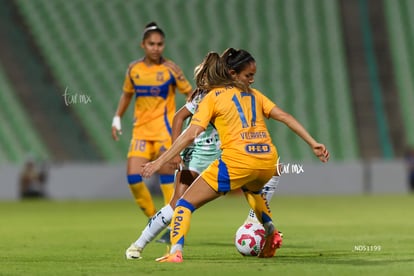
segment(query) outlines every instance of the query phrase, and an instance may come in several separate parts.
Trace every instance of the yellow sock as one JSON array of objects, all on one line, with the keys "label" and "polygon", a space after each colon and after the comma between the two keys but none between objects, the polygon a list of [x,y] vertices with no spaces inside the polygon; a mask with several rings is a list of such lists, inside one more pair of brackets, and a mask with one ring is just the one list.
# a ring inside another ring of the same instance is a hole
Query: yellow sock
[{"label": "yellow sock", "polygon": [[256,214],[257,219],[262,223],[265,223],[272,220],[272,216],[271,211],[266,200],[262,195],[258,193],[254,193],[250,191],[245,191],[244,194],[250,206],[254,211]]},{"label": "yellow sock", "polygon": [[171,237],[171,243],[172,247],[171,249],[171,253],[174,253],[176,249],[181,250],[184,245],[184,238],[188,232],[190,227],[190,223],[192,215],[192,212],[196,209],[190,203],[183,199],[177,200],[177,205],[175,209],[171,224],[172,224]]},{"label": "yellow sock", "polygon": [[174,189],[175,174],[161,174],[160,177],[160,188],[163,194],[164,199],[164,203],[165,205],[169,204],[170,201],[173,195]]},{"label": "yellow sock", "polygon": [[167,184],[161,184],[160,187],[161,190],[163,195],[164,201],[164,205],[170,204],[169,203],[173,195],[174,191],[174,183],[169,183]]},{"label": "yellow sock", "polygon": [[142,209],[146,216],[150,218],[151,217],[156,214],[156,209],[152,199],[152,197],[147,187],[144,182],[139,182],[134,184],[130,184],[129,187],[133,195],[138,206]]}]

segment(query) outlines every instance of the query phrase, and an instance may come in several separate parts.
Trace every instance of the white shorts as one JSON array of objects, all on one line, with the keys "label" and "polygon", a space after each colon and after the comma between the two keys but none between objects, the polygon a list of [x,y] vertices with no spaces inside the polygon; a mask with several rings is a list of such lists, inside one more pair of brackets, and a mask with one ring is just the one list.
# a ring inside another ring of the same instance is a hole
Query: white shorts
[{"label": "white shorts", "polygon": [[221,151],[205,151],[195,148],[189,148],[185,150],[184,150],[182,154],[181,154],[184,164],[184,169],[187,169],[198,173],[199,174],[207,168],[212,162],[220,157],[221,153]]}]

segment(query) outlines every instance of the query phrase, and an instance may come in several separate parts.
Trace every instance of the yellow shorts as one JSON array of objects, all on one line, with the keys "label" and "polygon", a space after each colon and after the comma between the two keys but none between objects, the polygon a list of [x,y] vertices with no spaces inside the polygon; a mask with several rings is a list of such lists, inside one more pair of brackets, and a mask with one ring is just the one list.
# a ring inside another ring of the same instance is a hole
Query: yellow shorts
[{"label": "yellow shorts", "polygon": [[224,162],[220,159],[213,161],[206,170],[202,172],[201,177],[216,191],[222,193],[226,193],[230,191],[235,190],[242,187],[255,192],[260,191],[263,187],[270,179],[274,175],[276,168],[266,169],[260,169],[256,167],[244,168],[228,168]]},{"label": "yellow shorts", "polygon": [[141,140],[132,138],[134,139],[131,139],[130,145],[127,157],[141,157],[149,160],[153,160],[157,158],[158,157],[169,148],[171,147],[171,139],[160,141]]}]

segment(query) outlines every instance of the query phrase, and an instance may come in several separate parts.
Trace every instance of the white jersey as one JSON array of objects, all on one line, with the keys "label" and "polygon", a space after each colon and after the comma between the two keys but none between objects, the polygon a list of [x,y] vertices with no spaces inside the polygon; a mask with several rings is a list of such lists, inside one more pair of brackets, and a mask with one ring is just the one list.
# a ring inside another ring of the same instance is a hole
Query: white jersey
[{"label": "white jersey", "polygon": [[[199,136],[195,138],[194,142],[185,149],[181,154],[184,164],[185,168],[200,174],[203,171],[215,160],[219,158],[221,154],[221,148],[220,150],[221,143],[219,139],[218,133],[214,126],[210,123],[205,130]],[[199,103],[206,94],[199,94],[194,97],[191,102],[188,102],[185,106],[193,115]]]},{"label": "white jersey", "polygon": [[[220,145],[221,145],[217,131],[214,126],[210,123],[204,131],[197,137],[195,139],[192,145],[188,147],[204,152],[209,155],[214,154],[218,151],[220,151]],[[193,115],[200,101],[205,97],[205,93],[196,95],[191,102],[187,102],[185,106]]]}]

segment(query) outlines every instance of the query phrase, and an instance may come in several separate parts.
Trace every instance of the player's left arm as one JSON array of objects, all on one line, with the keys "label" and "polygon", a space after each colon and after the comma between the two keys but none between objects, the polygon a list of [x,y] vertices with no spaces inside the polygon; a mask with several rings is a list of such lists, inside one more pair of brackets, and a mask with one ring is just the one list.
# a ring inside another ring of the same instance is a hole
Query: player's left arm
[{"label": "player's left arm", "polygon": [[315,155],[323,162],[327,162],[329,159],[329,152],[323,144],[317,142],[309,133],[303,126],[299,121],[298,121],[290,114],[286,112],[277,106],[275,105],[271,110],[269,115],[273,119],[281,122],[288,126],[288,127],[306,142],[312,149]]},{"label": "player's left arm", "polygon": [[181,93],[186,95],[187,100],[188,98],[191,94],[192,90],[192,86],[188,80],[186,78],[181,68],[171,60],[166,60],[168,61],[165,61],[164,65],[168,67],[169,70],[175,78],[176,86]]}]

